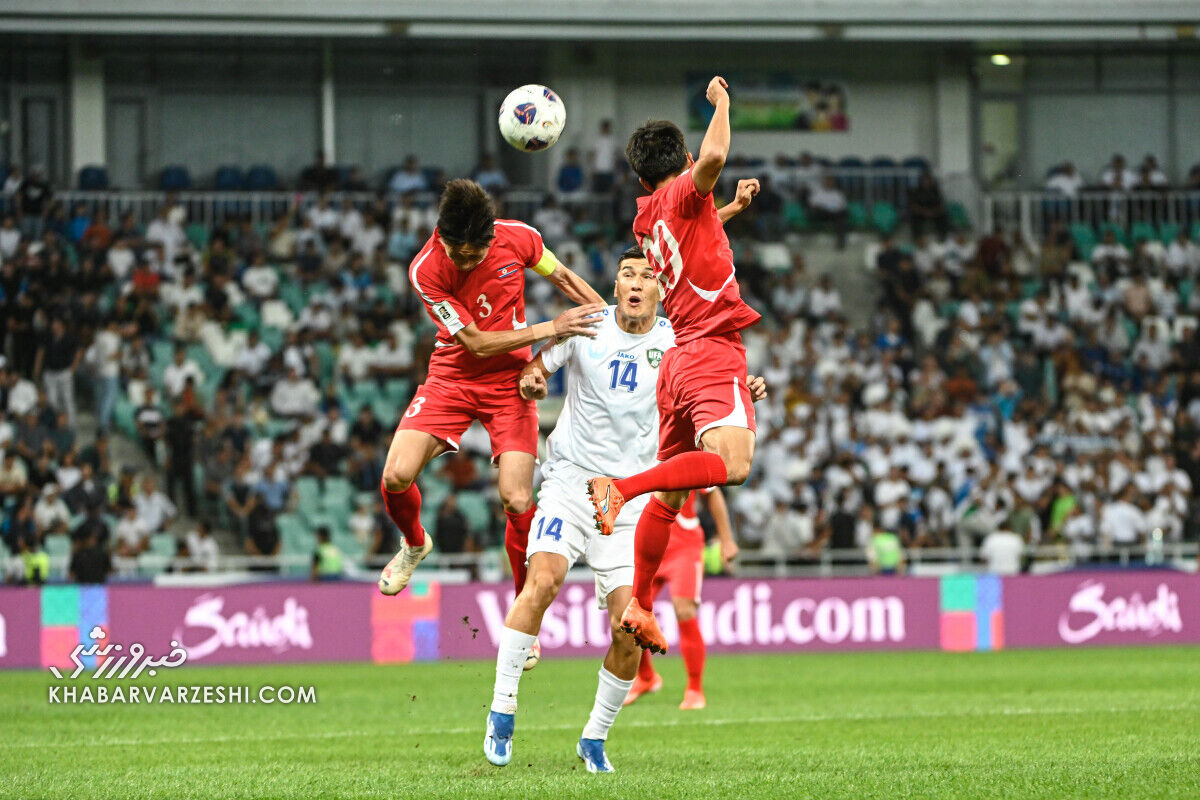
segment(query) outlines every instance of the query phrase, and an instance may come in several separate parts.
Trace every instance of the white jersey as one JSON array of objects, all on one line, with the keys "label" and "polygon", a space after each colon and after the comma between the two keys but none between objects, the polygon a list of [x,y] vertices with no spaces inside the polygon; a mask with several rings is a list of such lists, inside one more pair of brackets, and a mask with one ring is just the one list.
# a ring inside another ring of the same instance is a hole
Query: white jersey
[{"label": "white jersey", "polygon": [[624,332],[616,323],[616,306],[610,306],[603,311],[604,319],[596,327],[596,337],[575,336],[542,349],[540,355],[547,370],[552,372],[567,366],[567,391],[564,405],[555,427],[548,440],[547,467],[557,461],[569,462],[593,474],[621,478],[641,472],[655,464],[658,441],[658,414],[656,392],[658,369],[664,353],[674,345],[674,332],[668,321],[658,317],[648,333],[638,335]]}]

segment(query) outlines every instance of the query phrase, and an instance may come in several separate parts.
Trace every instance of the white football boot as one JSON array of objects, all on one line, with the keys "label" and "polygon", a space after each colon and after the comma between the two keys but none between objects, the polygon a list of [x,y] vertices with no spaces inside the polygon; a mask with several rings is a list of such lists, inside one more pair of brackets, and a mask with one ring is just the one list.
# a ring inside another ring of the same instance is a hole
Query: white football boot
[{"label": "white football boot", "polygon": [[401,550],[392,558],[382,571],[378,582],[378,586],[381,593],[388,596],[393,596],[399,593],[408,585],[417,566],[433,549],[432,536],[426,530],[424,544],[419,547],[412,547],[405,541],[402,545]]}]

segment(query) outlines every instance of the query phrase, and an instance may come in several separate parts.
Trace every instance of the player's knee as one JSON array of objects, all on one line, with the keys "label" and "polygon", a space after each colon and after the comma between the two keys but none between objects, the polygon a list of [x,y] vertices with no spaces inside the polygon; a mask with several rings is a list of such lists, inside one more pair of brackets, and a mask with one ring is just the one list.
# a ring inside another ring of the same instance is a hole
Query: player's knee
[{"label": "player's knee", "polygon": [[697,615],[698,609],[695,600],[688,598],[681,598],[673,601],[673,604],[677,620],[682,622],[694,619]]},{"label": "player's knee", "polygon": [[640,656],[640,649],[632,635],[624,631],[620,626],[619,618],[610,618],[611,639],[614,648],[619,655],[627,656],[631,656],[635,653]]},{"label": "player's knee", "polygon": [[529,510],[533,506],[532,492],[524,487],[517,489],[501,489],[501,499],[504,509],[507,513],[522,514]]},{"label": "player's knee", "polygon": [[751,458],[748,456],[742,456],[738,455],[726,459],[726,466],[727,476],[726,485],[743,485],[749,477],[751,465]]},{"label": "player's knee", "polygon": [[542,609],[548,608],[557,595],[562,585],[563,577],[549,570],[536,570],[528,573],[522,594],[528,594],[530,602],[535,606]]},{"label": "player's knee", "polygon": [[384,488],[390,492],[402,492],[407,490],[415,480],[415,476],[408,474],[398,466],[385,466],[382,479]]},{"label": "player's knee", "polygon": [[674,509],[681,509],[686,501],[691,490],[685,490],[681,491],[659,491],[654,493],[656,499]]}]

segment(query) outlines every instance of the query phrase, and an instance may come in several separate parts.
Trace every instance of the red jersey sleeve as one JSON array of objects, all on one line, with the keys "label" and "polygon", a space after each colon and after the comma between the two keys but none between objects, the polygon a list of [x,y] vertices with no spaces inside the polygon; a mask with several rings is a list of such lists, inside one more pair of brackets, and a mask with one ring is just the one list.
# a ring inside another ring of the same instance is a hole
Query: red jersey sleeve
[{"label": "red jersey sleeve", "polygon": [[503,220],[496,220],[497,233],[502,231],[507,243],[521,260],[523,267],[527,269],[534,267],[542,258],[544,249],[543,239],[539,231],[532,227],[517,221]]},{"label": "red jersey sleeve", "polygon": [[705,209],[706,205],[712,204],[712,193],[701,195],[694,182],[690,168],[668,185],[664,201],[667,206],[675,211],[678,216],[686,218],[696,217]]},{"label": "red jersey sleeve", "polygon": [[472,323],[473,319],[469,311],[453,293],[440,262],[435,258],[431,246],[418,255],[410,268],[410,280],[435,323],[444,328],[451,337]]}]

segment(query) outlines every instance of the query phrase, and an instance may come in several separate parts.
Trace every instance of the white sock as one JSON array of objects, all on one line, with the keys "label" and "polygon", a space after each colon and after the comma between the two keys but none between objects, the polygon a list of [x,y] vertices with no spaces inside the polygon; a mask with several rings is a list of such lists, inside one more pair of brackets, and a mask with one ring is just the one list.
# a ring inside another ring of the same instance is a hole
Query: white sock
[{"label": "white sock", "polygon": [[595,702],[581,738],[606,740],[608,731],[613,724],[634,680],[621,680],[601,666]]},{"label": "white sock", "polygon": [[525,662],[535,640],[535,636],[506,627],[501,632],[497,658],[494,694],[491,710],[501,713],[516,714],[518,686]]}]

